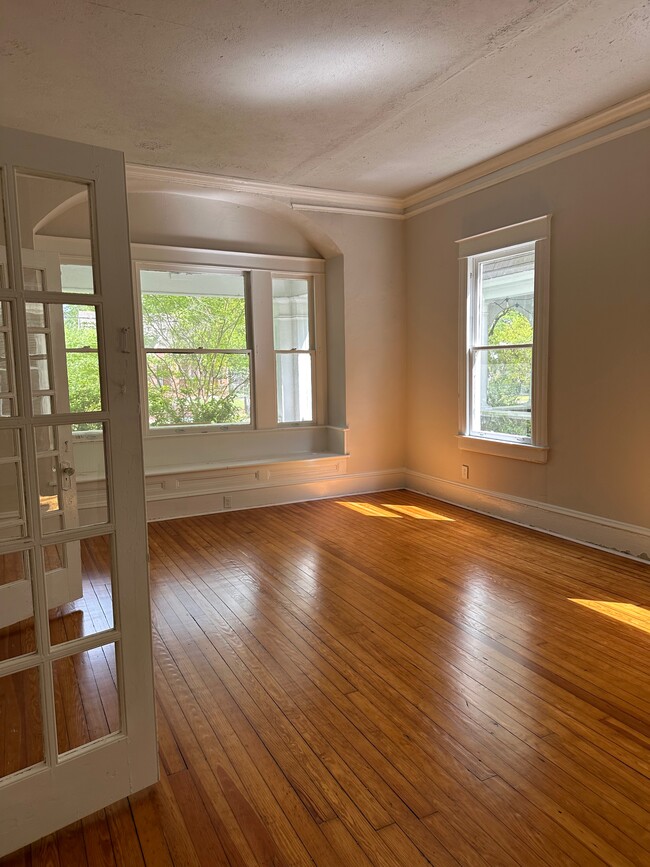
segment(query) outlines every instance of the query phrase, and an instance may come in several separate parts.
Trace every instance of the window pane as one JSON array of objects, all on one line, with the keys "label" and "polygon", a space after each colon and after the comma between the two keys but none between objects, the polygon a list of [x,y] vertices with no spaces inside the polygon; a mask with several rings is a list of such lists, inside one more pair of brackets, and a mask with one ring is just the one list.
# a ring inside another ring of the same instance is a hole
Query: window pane
[{"label": "window pane", "polygon": [[273,298],[273,312],[274,346],[276,350],[310,350],[309,305],[309,281],[305,279],[295,279],[273,278],[272,284]]},{"label": "window pane", "polygon": [[44,760],[43,735],[41,712],[41,700],[39,668],[32,668],[0,678],[0,707],[2,711],[3,748],[0,752],[0,778],[40,763]]},{"label": "window pane", "polygon": [[61,287],[63,292],[93,293],[94,289],[93,274],[92,264],[87,264],[61,263],[60,267]]},{"label": "window pane", "polygon": [[147,353],[147,367],[149,422],[151,427],[175,425],[250,424],[250,362],[248,353],[225,354],[219,353],[192,354],[174,353]]},{"label": "window pane", "polygon": [[169,348],[176,349],[247,349],[245,286],[243,275],[224,274],[213,272],[188,273],[155,271],[140,271],[144,344],[149,349]]},{"label": "window pane", "polygon": [[307,353],[276,353],[277,395],[278,419],[280,423],[293,423],[309,421],[313,419],[311,355]]},{"label": "window pane", "polygon": [[472,433],[494,434],[531,441],[532,349],[527,348],[475,350],[473,392]]},{"label": "window pane", "polygon": [[531,250],[481,261],[479,265],[478,281],[479,285],[479,316],[477,341],[479,345],[516,344],[533,342],[534,303],[534,283],[535,251]]}]

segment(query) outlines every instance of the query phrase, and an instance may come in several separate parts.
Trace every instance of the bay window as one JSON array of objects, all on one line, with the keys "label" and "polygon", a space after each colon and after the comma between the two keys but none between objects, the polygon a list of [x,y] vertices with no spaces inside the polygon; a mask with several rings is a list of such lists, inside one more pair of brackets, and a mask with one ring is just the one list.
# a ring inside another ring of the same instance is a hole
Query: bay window
[{"label": "bay window", "polygon": [[[151,434],[167,432],[257,430],[324,424],[324,304],[322,279],[318,273],[277,272],[259,267],[234,268],[225,266],[153,262],[137,262],[135,268],[142,323],[143,387],[147,397],[146,428]],[[238,254],[226,254],[231,260]]]}]

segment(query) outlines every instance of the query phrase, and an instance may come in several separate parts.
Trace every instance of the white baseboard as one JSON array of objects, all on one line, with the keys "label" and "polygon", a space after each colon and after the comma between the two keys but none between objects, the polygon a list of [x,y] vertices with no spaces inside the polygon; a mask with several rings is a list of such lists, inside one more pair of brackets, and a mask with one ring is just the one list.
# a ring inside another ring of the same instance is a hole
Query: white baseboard
[{"label": "white baseboard", "polygon": [[[148,492],[147,499],[148,521],[165,520],[283,504],[402,488],[404,484],[404,471],[399,469],[366,473],[344,474],[327,478],[299,478],[294,481],[285,480],[247,486],[239,484],[230,489],[222,486],[217,491],[159,494]],[[224,509],[224,496],[229,498],[231,504],[229,509]]]},{"label": "white baseboard", "polygon": [[[650,562],[650,529],[511,495],[482,490],[469,485],[437,478],[415,471],[401,468],[365,473],[346,473],[346,457],[328,457],[320,460],[288,462],[274,465],[233,467],[210,471],[149,474],[146,480],[148,521],[168,520],[245,509],[404,488],[483,514],[645,562]],[[81,491],[80,507],[89,513],[101,504],[94,502],[93,484],[87,484],[88,490]],[[230,501],[229,509],[224,507],[224,497]]]},{"label": "white baseboard", "polygon": [[441,479],[407,469],[404,473],[407,489],[477,512],[573,541],[633,558],[647,564],[650,560],[650,529],[564,508],[549,504],[483,490],[468,485]]}]

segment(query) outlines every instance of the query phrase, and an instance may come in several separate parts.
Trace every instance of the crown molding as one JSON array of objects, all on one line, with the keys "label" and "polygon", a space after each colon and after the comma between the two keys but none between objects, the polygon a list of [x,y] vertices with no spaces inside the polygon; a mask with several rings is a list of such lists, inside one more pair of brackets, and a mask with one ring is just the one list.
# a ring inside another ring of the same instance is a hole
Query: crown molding
[{"label": "crown molding", "polygon": [[241,193],[284,201],[297,210],[329,210],[397,218],[403,218],[403,200],[396,197],[273,183],[163,167],[146,166],[137,164],[126,164],[127,181],[134,183],[139,190],[185,192],[190,193],[198,188],[208,191],[220,192]]},{"label": "crown molding", "polygon": [[409,218],[437,206],[533,170],[547,164],[650,126],[650,91],[539,137],[438,181],[404,198],[403,203],[405,216]]},{"label": "crown molding", "polygon": [[400,220],[407,220],[423,212],[601,144],[650,127],[650,91],[539,137],[438,181],[404,198],[259,181],[163,167],[126,164],[127,180],[135,190],[196,194],[199,189],[205,194],[240,193],[284,202],[296,211],[332,213]]}]

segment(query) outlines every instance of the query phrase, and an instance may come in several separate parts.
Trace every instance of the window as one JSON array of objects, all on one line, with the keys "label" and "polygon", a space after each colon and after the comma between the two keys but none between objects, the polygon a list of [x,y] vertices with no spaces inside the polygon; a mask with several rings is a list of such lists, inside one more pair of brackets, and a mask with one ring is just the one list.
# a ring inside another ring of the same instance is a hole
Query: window
[{"label": "window", "polygon": [[[143,414],[145,433],[153,435],[257,431],[259,442],[271,442],[266,434],[273,429],[323,427],[327,420],[324,264],[316,260],[211,251],[133,245],[135,284],[141,315]],[[83,403],[85,412],[101,401],[97,372],[94,307],[81,303],[65,307],[65,349],[68,360],[71,403]],[[61,289],[68,293],[93,293],[93,269],[84,247],[71,243],[62,251],[57,248]],[[92,427],[76,430],[92,438]]]},{"label": "window", "polygon": [[325,420],[324,306],[323,279],[317,274],[290,271],[276,272],[262,268],[244,254],[213,254],[243,260],[244,269],[218,265],[176,264],[159,262],[137,263],[136,274],[141,301],[144,384],[147,394],[146,428],[152,433],[222,430],[267,430],[280,427],[323,424]]},{"label": "window", "polygon": [[461,369],[460,447],[510,457],[541,462],[546,459],[546,353],[548,318],[548,248],[550,218],[546,217],[460,241],[461,281],[461,324],[462,346]]},{"label": "window", "polygon": [[313,340],[312,311],[313,307],[311,281],[307,278],[274,277],[272,281],[273,321],[277,399],[277,417],[279,423],[294,423],[313,420]]},{"label": "window", "polygon": [[148,422],[150,428],[193,425],[251,425],[251,355],[247,309],[246,274],[213,270],[157,270],[143,268],[139,271],[141,294],[142,320],[148,402]]}]

